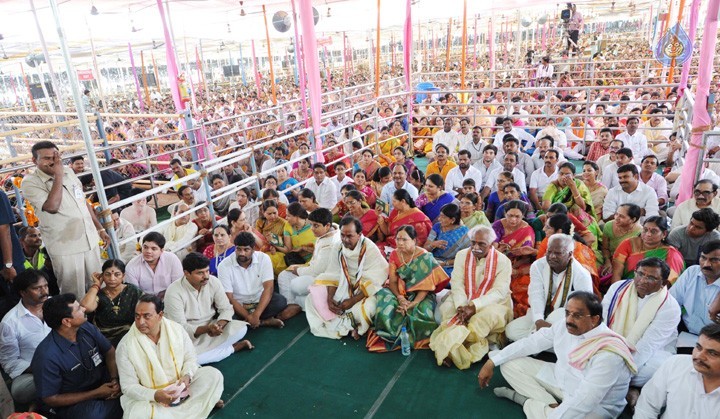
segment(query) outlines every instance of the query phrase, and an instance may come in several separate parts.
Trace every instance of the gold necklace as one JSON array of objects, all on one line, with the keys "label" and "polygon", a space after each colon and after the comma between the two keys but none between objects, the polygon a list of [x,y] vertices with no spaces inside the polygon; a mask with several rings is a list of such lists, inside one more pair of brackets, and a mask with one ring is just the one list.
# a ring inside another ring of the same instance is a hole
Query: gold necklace
[{"label": "gold necklace", "polygon": [[401,251],[398,251],[398,254],[402,263],[403,266],[413,261],[415,254],[415,250],[414,248],[410,259],[408,262],[405,262],[405,259]]}]

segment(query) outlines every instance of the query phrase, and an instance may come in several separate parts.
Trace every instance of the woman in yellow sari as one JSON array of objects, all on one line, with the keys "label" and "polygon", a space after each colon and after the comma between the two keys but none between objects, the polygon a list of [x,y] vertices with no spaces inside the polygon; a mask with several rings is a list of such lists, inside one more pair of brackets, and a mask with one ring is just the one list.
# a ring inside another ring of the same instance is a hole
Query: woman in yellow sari
[{"label": "woman in yellow sari", "polygon": [[281,250],[285,255],[285,261],[288,266],[295,264],[304,264],[308,262],[312,256],[316,239],[311,225],[308,221],[308,212],[304,209],[300,203],[296,202],[290,204],[287,209],[287,221],[283,233],[284,246]]},{"label": "woman in yellow sari", "polygon": [[279,216],[277,203],[272,200],[265,200],[262,204],[259,218],[256,223],[256,228],[266,238],[267,242],[262,251],[267,254],[271,259],[275,276],[288,267],[285,261],[285,254],[281,251],[285,248],[284,237],[284,233],[287,221]]},{"label": "woman in yellow sari", "polygon": [[[427,117],[421,117],[419,121],[413,116],[413,137],[413,146],[416,156],[423,156],[429,151],[432,151],[432,134],[428,121]],[[425,149],[429,148],[427,152]]]},{"label": "woman in yellow sari", "polygon": [[395,160],[392,154],[393,150],[399,145],[399,139],[392,136],[388,127],[382,127],[380,133],[378,141],[378,156],[381,166],[390,166]]}]

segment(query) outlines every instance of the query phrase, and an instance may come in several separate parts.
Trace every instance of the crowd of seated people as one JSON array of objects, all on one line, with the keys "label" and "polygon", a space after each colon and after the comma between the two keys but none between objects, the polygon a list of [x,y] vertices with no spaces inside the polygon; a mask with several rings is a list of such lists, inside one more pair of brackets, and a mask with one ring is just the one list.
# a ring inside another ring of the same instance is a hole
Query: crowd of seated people
[{"label": "crowd of seated people", "polygon": [[[581,112],[580,93],[563,86],[565,95],[546,111],[519,104],[537,99],[540,93],[515,100],[504,92],[470,97],[480,116],[462,115],[452,94],[429,99],[412,108],[419,125],[410,129],[401,103],[378,103],[387,121],[378,131],[354,118],[345,133],[323,134],[325,163],[312,161],[308,137],[255,149],[253,165],[243,162],[177,186],[177,202],[167,210],[174,219],[160,227],[149,197],[137,199],[113,216],[117,238],[141,237],[101,263],[98,241],[110,238],[82,197],[83,185],[52,143],[40,142],[32,149],[36,172],[26,174],[21,190],[38,215],[39,229],[30,226],[12,237],[14,288],[3,291],[5,315],[0,326],[0,362],[17,403],[36,403],[37,410],[63,417],[117,417],[123,409],[139,416],[182,400],[182,414],[200,417],[221,406],[222,374],[206,365],[255,347],[248,338],[257,327],[283,328],[288,319],[304,314],[314,336],[363,339],[372,353],[401,349],[401,330],[406,327],[412,348],[432,350],[437,364],[466,370],[485,359],[478,380],[486,388],[496,366],[511,387],[496,388],[494,393],[519,403],[530,417],[617,416],[628,403],[643,415],[665,402],[671,412],[690,402],[662,392],[679,384],[667,378],[694,368],[707,383],[720,377],[718,363],[706,360],[720,352],[720,203],[717,174],[709,167],[694,185],[691,198],[675,206],[672,188],[678,184],[677,147],[668,128],[673,102],[662,88],[641,88],[622,92],[644,102],[633,109],[611,88],[589,101],[597,118],[563,117]],[[217,155],[253,140],[282,134],[279,124],[250,130],[214,144]],[[243,187],[219,200],[207,195],[203,181],[216,190],[245,181],[252,165],[264,173],[257,188]],[[177,181],[195,173],[186,158],[173,158],[168,165]],[[692,365],[677,346],[679,332],[691,337],[697,362]],[[556,362],[545,362],[530,356],[545,351],[555,352]],[[88,243],[67,244],[85,233]],[[150,372],[132,366],[153,364]],[[57,188],[44,181],[61,178]]]}]

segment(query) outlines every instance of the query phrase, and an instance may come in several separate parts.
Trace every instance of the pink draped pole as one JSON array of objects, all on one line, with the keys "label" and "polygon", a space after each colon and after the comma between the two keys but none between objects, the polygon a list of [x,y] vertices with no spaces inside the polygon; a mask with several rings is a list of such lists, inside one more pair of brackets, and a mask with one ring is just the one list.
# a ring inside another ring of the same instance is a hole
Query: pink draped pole
[{"label": "pink draped pole", "polygon": [[489,68],[492,72],[495,68],[494,39],[495,35],[493,29],[493,21],[490,17],[488,25],[489,25],[488,32],[488,46],[489,64]]},{"label": "pink draped pole", "polygon": [[291,4],[293,16],[295,37],[297,50],[295,52],[297,56],[299,79],[300,86],[299,87],[300,96],[302,111],[305,128],[309,127],[308,115],[306,99],[306,80],[302,50],[302,43],[298,33],[297,15],[295,5],[295,0],[291,0]]},{"label": "pink draped pole", "polygon": [[258,100],[261,96],[261,89],[260,74],[258,66],[258,62],[256,56],[254,40],[251,40],[253,65],[255,80],[257,92]]},{"label": "pink draped pole", "polygon": [[[702,0],[693,0],[690,13],[689,34],[691,50],[694,48],[695,39],[699,14],[699,8]],[[689,75],[692,59],[690,58],[683,64],[679,86],[678,99],[681,97],[688,84]]]},{"label": "pink draped pole", "polygon": [[680,193],[676,202],[676,206],[690,198],[693,190],[693,184],[695,180],[695,172],[702,148],[702,132],[712,129],[712,121],[707,106],[707,101],[709,94],[713,70],[714,53],[717,42],[718,18],[718,12],[720,8],[720,0],[709,0],[707,8],[699,60],[696,92],[695,99],[695,107],[693,111],[692,132],[690,144],[682,171]]},{"label": "pink draped pole", "polygon": [[142,98],[140,86],[137,74],[137,71],[135,67],[133,54],[131,45],[132,44],[128,43],[129,54],[131,67],[132,68],[133,78],[135,83],[137,95],[138,97],[140,110],[143,112],[145,111],[145,107],[144,102]]},{"label": "pink draped pole", "polygon": [[157,0],[157,4],[164,32],[167,73],[168,73],[168,82],[176,109],[177,113],[185,110],[185,106],[180,95],[180,91],[178,83],[178,70],[175,58],[175,51],[172,38],[169,31],[165,15],[165,10],[162,3],[162,0]]},{"label": "pink draped pole", "polygon": [[321,126],[321,89],[320,72],[317,48],[317,42],[313,19],[312,0],[300,0],[299,5],[300,18],[302,26],[302,31],[304,42],[302,47],[307,74],[308,90],[310,101],[310,108],[312,120],[313,133],[315,142],[316,160],[319,162],[324,162],[322,141],[320,136]]},{"label": "pink draped pole", "polygon": [[327,46],[323,45],[323,49],[325,58],[325,66],[326,82],[328,91],[332,91],[332,86],[331,75],[330,62],[331,58],[328,53]]},{"label": "pink draped pole", "polygon": [[403,31],[403,60],[404,72],[405,86],[408,96],[407,95],[408,112],[407,121],[408,133],[412,128],[412,118],[413,108],[411,79],[412,67],[412,57],[413,35],[412,33],[411,0],[406,0],[406,13]]}]

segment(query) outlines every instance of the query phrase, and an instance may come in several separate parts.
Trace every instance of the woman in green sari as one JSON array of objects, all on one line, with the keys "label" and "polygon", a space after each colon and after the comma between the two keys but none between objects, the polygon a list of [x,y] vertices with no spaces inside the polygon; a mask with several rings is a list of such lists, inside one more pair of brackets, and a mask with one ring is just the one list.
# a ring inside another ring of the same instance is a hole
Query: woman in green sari
[{"label": "woman in green sari", "polygon": [[374,352],[385,352],[399,349],[401,345],[400,336],[402,327],[406,327],[411,343],[416,350],[428,348],[430,335],[438,326],[434,319],[435,299],[435,290],[443,288],[449,281],[449,277],[436,261],[431,253],[418,246],[416,241],[417,233],[412,226],[406,225],[399,228],[396,234],[396,248],[391,254],[389,260],[389,288],[382,288],[375,296],[377,300],[377,307],[374,323],[374,329],[368,333],[367,348]]},{"label": "woman in green sari", "polygon": [[125,271],[125,265],[121,260],[111,259],[105,262],[102,267],[102,273],[92,273],[93,283],[80,303],[88,314],[94,313],[93,323],[98,327],[100,331],[115,347],[135,321],[135,307],[139,298],[143,293],[139,288],[131,284],[124,283]]},{"label": "woman in green sari", "polygon": [[599,249],[599,245],[602,241],[602,231],[598,225],[597,218],[592,202],[592,198],[589,190],[583,182],[575,178],[576,168],[574,164],[570,162],[565,162],[559,166],[558,174],[558,178],[548,186],[543,197],[543,210],[547,211],[553,203],[562,203],[567,207],[569,213],[582,223],[594,236],[594,241],[587,243],[596,254],[597,260],[602,261],[602,253]]}]

